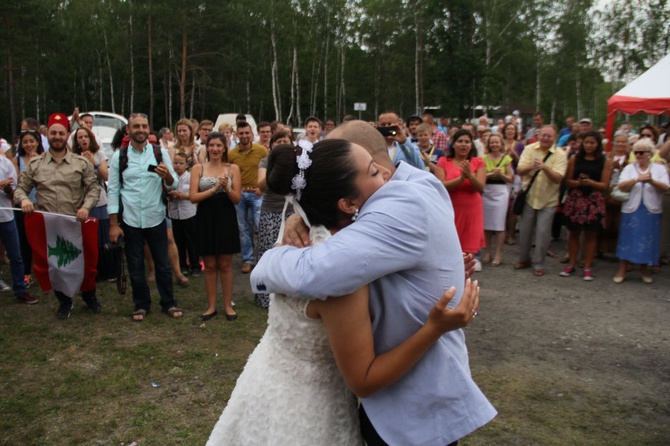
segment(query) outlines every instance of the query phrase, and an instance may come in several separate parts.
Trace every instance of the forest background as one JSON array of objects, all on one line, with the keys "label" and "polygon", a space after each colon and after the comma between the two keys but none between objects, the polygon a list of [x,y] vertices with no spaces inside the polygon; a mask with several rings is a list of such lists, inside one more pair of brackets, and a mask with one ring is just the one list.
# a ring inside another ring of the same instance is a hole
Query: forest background
[{"label": "forest background", "polygon": [[298,126],[310,115],[339,122],[345,114],[354,113],[354,102],[366,102],[367,110],[360,116],[371,121],[384,109],[395,109],[404,117],[428,108],[437,114],[464,119],[497,107],[503,114],[519,108],[525,115],[540,110],[553,122],[561,123],[566,115],[591,116],[597,124],[604,122],[607,98],[670,52],[670,1],[664,0],[269,0],[24,0],[0,2],[0,86],[3,100],[0,109],[0,134],[15,136],[21,118],[32,115],[42,122],[53,111],[102,110],[126,115],[135,110],[147,113],[154,128],[173,124],[180,116],[215,119],[220,112],[252,113],[257,121],[277,119]]}]

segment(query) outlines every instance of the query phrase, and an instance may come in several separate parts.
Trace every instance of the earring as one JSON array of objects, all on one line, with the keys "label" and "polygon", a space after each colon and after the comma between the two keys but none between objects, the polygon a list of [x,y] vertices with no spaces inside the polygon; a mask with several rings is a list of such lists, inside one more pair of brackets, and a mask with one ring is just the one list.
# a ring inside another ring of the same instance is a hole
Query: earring
[{"label": "earring", "polygon": [[355,208],[355,211],[351,218],[352,222],[355,222],[359,215],[359,209],[357,208]]}]

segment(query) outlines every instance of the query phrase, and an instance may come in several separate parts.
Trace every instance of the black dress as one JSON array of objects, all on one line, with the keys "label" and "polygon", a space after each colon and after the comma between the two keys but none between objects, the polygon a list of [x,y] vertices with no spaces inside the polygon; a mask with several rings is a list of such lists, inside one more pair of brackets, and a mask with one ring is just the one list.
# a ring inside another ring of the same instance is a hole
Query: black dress
[{"label": "black dress", "polygon": [[[211,255],[232,254],[240,253],[240,239],[235,206],[223,190],[219,190],[214,195],[198,204],[196,215],[196,221],[198,234],[196,243],[199,256]],[[205,191],[214,187],[217,183],[217,178],[202,176],[199,182],[199,192]]]},{"label": "black dress", "polygon": [[[570,189],[562,207],[565,218],[565,224],[568,229],[572,231],[602,231],[606,223],[606,216],[605,195],[601,192],[587,186],[579,186]],[[602,172],[605,162],[605,157],[599,159],[589,160],[576,158],[575,162],[573,179],[578,179],[581,174],[585,174],[591,179],[598,182],[601,180]]]}]

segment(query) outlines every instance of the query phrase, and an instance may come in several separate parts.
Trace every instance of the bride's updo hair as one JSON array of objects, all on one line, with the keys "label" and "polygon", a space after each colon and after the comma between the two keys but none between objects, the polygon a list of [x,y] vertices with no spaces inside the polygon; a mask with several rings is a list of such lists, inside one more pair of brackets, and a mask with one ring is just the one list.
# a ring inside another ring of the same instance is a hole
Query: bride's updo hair
[{"label": "bride's updo hair", "polygon": [[[337,203],[340,198],[353,197],[359,193],[355,183],[358,171],[351,155],[351,143],[347,141],[338,139],[319,141],[314,145],[309,157],[312,162],[310,167],[304,171],[306,185],[302,191],[299,202],[311,224],[329,227],[337,227],[338,219],[342,218],[344,214],[339,211]],[[275,192],[282,195],[294,194],[295,190],[291,188],[293,178],[300,173],[296,159],[302,152],[302,148],[289,145],[278,145],[270,152],[267,169],[267,183],[269,188]]]}]

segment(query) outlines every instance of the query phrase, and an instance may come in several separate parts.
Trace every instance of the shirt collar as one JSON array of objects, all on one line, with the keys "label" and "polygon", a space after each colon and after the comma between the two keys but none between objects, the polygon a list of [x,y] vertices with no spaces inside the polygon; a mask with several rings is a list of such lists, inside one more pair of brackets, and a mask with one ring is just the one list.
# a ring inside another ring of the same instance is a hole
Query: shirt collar
[{"label": "shirt collar", "polygon": [[[66,149],[66,153],[62,160],[66,162],[66,163],[71,164],[72,160],[72,152],[68,149]],[[50,150],[45,151],[45,156],[46,158],[48,163],[53,161],[55,162]]]}]

